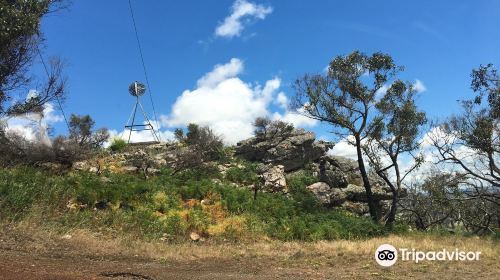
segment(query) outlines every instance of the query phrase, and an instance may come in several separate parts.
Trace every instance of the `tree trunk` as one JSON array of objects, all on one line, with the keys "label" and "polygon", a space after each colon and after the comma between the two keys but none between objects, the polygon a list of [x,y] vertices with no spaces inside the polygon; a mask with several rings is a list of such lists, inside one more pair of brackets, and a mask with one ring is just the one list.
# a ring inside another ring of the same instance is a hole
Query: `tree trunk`
[{"label": "tree trunk", "polygon": [[397,191],[393,191],[393,196],[390,210],[387,216],[386,222],[385,223],[385,227],[390,228],[392,228],[394,224],[397,211],[397,205],[399,198],[399,192]]},{"label": "tree trunk", "polygon": [[361,140],[359,135],[355,135],[357,155],[357,159],[359,168],[363,181],[363,183],[367,197],[367,200],[369,208],[370,215],[373,220],[378,223],[379,221],[378,209],[376,201],[373,199],[373,195],[371,187],[365,166],[362,154],[361,144]]}]

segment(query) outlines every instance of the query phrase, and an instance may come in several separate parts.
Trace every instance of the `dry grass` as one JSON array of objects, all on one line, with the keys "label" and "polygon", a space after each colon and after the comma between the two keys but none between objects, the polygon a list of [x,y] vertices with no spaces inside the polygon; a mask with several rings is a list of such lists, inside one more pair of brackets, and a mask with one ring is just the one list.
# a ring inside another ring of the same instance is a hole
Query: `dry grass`
[{"label": "dry grass", "polygon": [[[292,275],[291,279],[313,278],[318,279],[399,279],[403,278],[424,279],[495,279],[500,270],[500,241],[491,239],[482,239],[475,237],[444,236],[416,233],[406,236],[390,236],[366,240],[350,241],[345,240],[312,242],[282,242],[271,240],[242,243],[215,243],[209,240],[202,242],[187,242],[175,244],[162,242],[147,242],[137,239],[102,235],[83,230],[68,232],[66,236],[34,228],[27,224],[20,224],[6,231],[0,230],[0,242],[17,244],[16,250],[36,252],[42,255],[59,255],[63,256],[101,258],[128,262],[141,259],[149,263],[191,265],[203,263],[207,267],[218,271],[225,268],[224,264],[236,267],[245,267],[249,272],[257,265],[258,271],[272,275]],[[480,262],[424,262],[416,264],[409,262],[401,262],[390,268],[382,268],[375,263],[373,256],[375,249],[384,242],[399,247],[413,248],[424,251],[439,250],[445,248],[451,250],[482,251]],[[263,266],[268,268],[262,271]]]},{"label": "dry grass", "polygon": [[[347,240],[308,242],[284,242],[267,239],[256,242],[235,243],[231,242],[215,243],[210,241],[198,242],[171,243],[163,242],[148,242],[137,239],[109,236],[105,236],[84,230],[76,230],[68,233],[71,237],[68,241],[80,251],[89,251],[97,254],[116,255],[135,255],[147,258],[182,261],[184,260],[209,258],[260,257],[286,260],[299,258],[322,257],[328,258],[345,255],[358,256],[371,256],[379,245],[387,243],[399,248],[413,248],[423,251],[437,251],[445,248],[449,250],[478,251],[482,252],[481,256],[490,259],[500,260],[500,242],[490,239],[475,237],[451,236],[442,236],[419,233],[403,236],[393,235],[365,240]],[[16,228],[24,234],[29,233],[32,238],[48,241],[54,241],[61,240],[61,236],[55,233],[33,229],[26,225],[21,224]],[[42,246],[46,242],[40,242],[38,246]]]}]

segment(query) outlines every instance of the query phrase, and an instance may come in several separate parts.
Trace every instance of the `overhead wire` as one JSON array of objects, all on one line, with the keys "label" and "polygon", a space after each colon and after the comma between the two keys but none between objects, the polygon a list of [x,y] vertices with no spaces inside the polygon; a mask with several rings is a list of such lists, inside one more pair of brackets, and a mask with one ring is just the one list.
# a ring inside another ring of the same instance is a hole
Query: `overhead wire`
[{"label": "overhead wire", "polygon": [[[138,33],[138,31],[134,14],[132,5],[131,0],[128,0],[129,6],[130,11],[134,28],[136,38],[140,55],[141,60],[147,86],[148,86],[148,91],[153,111],[156,126],[158,127],[157,135],[158,139],[162,140],[161,139],[161,138],[159,130],[159,125],[155,108],[152,96],[152,92],[147,72],[143,53]],[[155,132],[155,130],[153,127],[153,132]]]},{"label": "overhead wire", "polygon": [[[59,96],[56,94],[55,96],[59,109],[61,112],[63,116],[63,117],[69,132],[70,130],[70,126],[60,100]],[[50,79],[50,74],[48,68],[42,55],[40,49],[38,45],[37,44],[36,49],[38,54],[44,69],[48,79]]]}]

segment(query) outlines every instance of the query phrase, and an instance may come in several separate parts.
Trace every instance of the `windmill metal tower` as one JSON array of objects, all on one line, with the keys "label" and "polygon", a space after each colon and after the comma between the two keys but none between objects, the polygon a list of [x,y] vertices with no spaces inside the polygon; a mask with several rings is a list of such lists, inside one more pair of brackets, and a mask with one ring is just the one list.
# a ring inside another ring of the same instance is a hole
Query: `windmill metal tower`
[{"label": "windmill metal tower", "polygon": [[[159,143],[160,141],[159,137],[156,132],[142,105],[140,101],[140,97],[145,93],[145,85],[135,80],[129,87],[129,93],[137,99],[134,105],[132,113],[124,129],[129,130],[128,143],[130,142],[131,135],[133,131],[143,131],[147,130],[151,131],[154,140],[153,142]],[[135,122],[137,110],[139,107],[144,117],[144,123],[140,124],[136,124]]]}]

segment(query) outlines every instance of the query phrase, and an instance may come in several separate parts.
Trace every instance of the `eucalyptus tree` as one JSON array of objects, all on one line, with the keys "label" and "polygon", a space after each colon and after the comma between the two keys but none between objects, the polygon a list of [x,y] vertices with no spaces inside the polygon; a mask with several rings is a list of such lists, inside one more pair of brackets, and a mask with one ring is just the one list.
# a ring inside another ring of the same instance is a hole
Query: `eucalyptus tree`
[{"label": "eucalyptus tree", "polygon": [[387,84],[392,82],[395,77],[403,68],[395,64],[391,56],[378,52],[369,56],[357,50],[348,55],[335,57],[330,63],[326,74],[306,75],[296,80],[295,85],[296,95],[294,105],[295,109],[309,117],[333,125],[335,136],[345,139],[356,147],[357,160],[366,193],[370,216],[377,222],[380,218],[379,202],[374,199],[372,188],[363,156],[363,144],[370,135],[375,127],[372,123],[374,118],[373,111],[377,100],[377,96]]},{"label": "eucalyptus tree", "polygon": [[[371,123],[370,133],[365,145],[363,147],[371,166],[374,170],[384,181],[389,187],[392,193],[391,207],[384,218],[386,227],[391,228],[395,221],[398,203],[403,186],[404,181],[410,173],[417,169],[424,161],[423,156],[418,154],[424,124],[426,123],[426,114],[418,109],[415,103],[415,97],[417,93],[413,86],[400,80],[393,82],[381,99],[376,103],[377,115]],[[405,167],[401,160],[411,163],[409,166]]]},{"label": "eucalyptus tree", "polygon": [[40,52],[44,39],[41,29],[41,21],[44,16],[65,6],[66,0],[39,0],[35,1],[17,0],[0,0],[0,54],[0,116],[22,114],[35,111],[39,111],[44,104],[53,100],[57,97],[62,97],[65,83],[62,73],[62,64],[56,60],[52,60],[45,66],[47,73],[47,79],[43,86],[37,90],[38,94],[17,102],[13,101],[13,96],[21,91],[27,92],[33,85],[30,70]]},{"label": "eucalyptus tree", "polygon": [[492,64],[487,64],[473,70],[471,76],[472,80],[471,87],[475,94],[474,98],[461,101],[463,108],[462,112],[450,118],[437,126],[429,137],[432,145],[437,152],[439,162],[451,167],[464,178],[461,183],[459,200],[468,205],[468,219],[464,215],[463,224],[474,232],[492,232],[492,225],[500,226],[500,214],[498,210],[500,205],[500,76]]}]

